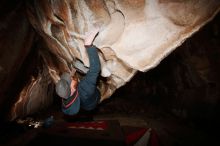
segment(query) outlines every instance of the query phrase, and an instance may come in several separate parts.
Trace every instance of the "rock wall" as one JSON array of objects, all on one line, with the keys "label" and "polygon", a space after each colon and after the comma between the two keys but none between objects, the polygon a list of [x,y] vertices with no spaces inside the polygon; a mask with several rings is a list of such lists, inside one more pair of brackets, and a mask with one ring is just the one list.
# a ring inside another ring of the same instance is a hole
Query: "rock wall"
[{"label": "rock wall", "polygon": [[32,45],[35,35],[34,30],[30,24],[27,18],[24,3],[20,2],[14,3],[10,3],[10,1],[4,1],[4,0],[0,2],[0,11],[1,9],[0,18],[1,19],[0,26],[0,109],[1,113],[4,111],[6,106],[8,108],[10,103],[14,100],[14,98],[9,96],[9,94],[13,91],[9,89],[13,84],[16,77],[25,59],[28,55],[31,49]]},{"label": "rock wall", "polygon": [[180,1],[166,0],[92,0],[67,0],[61,1],[57,0],[51,1],[42,1],[34,0],[28,3],[28,12],[30,21],[34,27],[45,40],[51,52],[56,55],[57,59],[64,68],[56,68],[51,64],[47,64],[51,71],[51,75],[55,83],[59,78],[59,74],[65,70],[71,70],[72,66],[78,68],[78,70],[83,70],[78,65],[74,66],[75,62],[80,62],[84,69],[89,67],[88,58],[84,47],[82,38],[85,33],[96,26],[101,27],[101,31],[93,43],[99,48],[102,70],[101,75],[106,79],[99,83],[102,93],[102,100],[109,97],[119,88],[124,85],[139,71],[145,72],[157,66],[162,60],[184,41],[215,16],[219,10],[220,6],[220,1],[216,0],[212,0],[208,1],[204,0]]},{"label": "rock wall", "polygon": [[[193,0],[189,1],[175,0],[61,0],[27,0],[26,2],[14,0],[2,0],[0,6],[1,10],[0,37],[0,49],[1,54],[0,61],[0,83],[1,88],[0,93],[1,96],[0,101],[1,112],[7,108],[10,112],[10,119],[14,119],[20,116],[31,114],[51,104],[53,95],[53,84],[57,82],[60,74],[64,71],[71,71],[72,68],[77,68],[79,75],[83,76],[89,68],[88,56],[84,47],[82,38],[86,32],[97,26],[101,27],[101,31],[96,39],[94,43],[99,49],[99,55],[101,62],[102,69],[99,84],[102,96],[101,101],[111,97],[114,92],[131,80],[138,71],[146,72],[155,67],[167,56],[194,33],[215,17],[219,10],[220,6],[220,1],[216,0]],[[27,69],[26,74],[21,72]],[[17,85],[15,79],[19,80]],[[15,93],[11,87],[16,89]],[[46,43],[46,47],[42,44]],[[28,77],[23,79],[22,77]]]},{"label": "rock wall", "polygon": [[158,117],[159,121],[163,117],[161,113],[165,113],[176,117],[184,123],[188,123],[192,127],[212,133],[218,132],[220,128],[219,124],[220,120],[219,116],[220,112],[220,67],[220,13],[215,18],[198,32],[188,39],[179,47],[175,50],[159,64],[156,68],[144,73],[140,72],[133,77],[130,82],[116,91],[111,98],[110,102],[107,100],[103,102],[99,109],[102,114],[110,114],[114,113],[117,114],[121,113],[131,115],[137,115],[141,114],[145,115],[145,118]]},{"label": "rock wall", "polygon": [[[38,44],[42,44],[42,41],[40,42],[38,35],[30,24],[27,16],[25,2],[21,0],[2,0],[0,3],[0,46],[0,118],[1,116],[0,122],[6,119],[10,119],[12,120],[18,117],[25,116],[36,112],[47,107],[52,104],[53,98],[53,89],[54,87],[48,72],[47,66],[44,66],[43,59],[40,57],[44,47]],[[44,56],[48,53],[44,51]]]}]

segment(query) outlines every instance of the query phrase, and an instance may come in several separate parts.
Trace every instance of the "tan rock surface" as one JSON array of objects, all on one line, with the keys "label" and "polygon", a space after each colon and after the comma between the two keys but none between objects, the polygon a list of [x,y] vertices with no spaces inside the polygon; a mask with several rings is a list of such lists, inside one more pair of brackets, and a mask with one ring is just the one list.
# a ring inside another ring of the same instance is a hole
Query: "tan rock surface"
[{"label": "tan rock surface", "polygon": [[[94,43],[100,50],[100,56],[102,68],[101,76],[107,80],[100,80],[100,86],[102,93],[102,100],[106,99],[114,93],[116,89],[121,87],[133,77],[137,71],[141,71],[145,72],[155,67],[168,55],[176,48],[183,43],[183,41],[189,37],[209,21],[218,13],[220,6],[220,0],[192,0],[188,1],[180,0],[61,0],[63,1],[55,0],[51,1],[47,0],[34,0],[34,2],[28,4],[28,9],[29,19],[33,26],[37,30],[47,43],[49,49],[60,63],[59,67],[54,65],[51,61],[46,62],[51,76],[55,83],[59,78],[59,74],[65,70],[71,70],[74,66],[75,60],[80,60],[85,67],[89,68],[89,61],[84,47],[82,38],[85,33],[93,28],[97,25],[101,27],[101,31],[96,39]],[[45,60],[48,60],[45,55]]]}]

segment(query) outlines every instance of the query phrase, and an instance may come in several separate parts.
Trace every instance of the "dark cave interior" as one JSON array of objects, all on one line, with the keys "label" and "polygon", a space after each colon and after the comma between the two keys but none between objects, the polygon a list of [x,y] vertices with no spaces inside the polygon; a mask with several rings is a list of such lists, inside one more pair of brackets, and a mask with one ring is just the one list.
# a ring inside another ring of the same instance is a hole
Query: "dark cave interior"
[{"label": "dark cave interior", "polygon": [[[53,104],[46,108],[33,114],[28,116],[37,119],[44,119],[52,115],[57,123],[64,121],[71,121],[79,118],[80,120],[85,118],[104,119],[117,120],[122,124],[136,126],[150,127],[155,129],[159,138],[160,144],[166,146],[171,145],[175,146],[192,145],[204,145],[219,144],[218,137],[220,118],[219,119],[220,111],[220,56],[220,15],[218,14],[215,18],[187,40],[167,57],[156,67],[145,73],[139,71],[133,79],[114,93],[112,97],[103,102],[93,111],[89,113],[81,111],[78,117],[67,117],[63,116],[60,110],[60,99],[55,96]],[[19,125],[16,121],[9,122],[4,120],[7,116],[8,111],[14,99],[12,97],[19,93],[22,87],[28,79],[28,74],[37,75],[36,66],[38,67],[38,72],[43,67],[43,63],[37,60],[41,60],[37,51],[42,40],[35,35],[35,42],[32,46],[31,50],[27,55],[24,62],[15,76],[13,81],[10,85],[10,91],[4,92],[2,96],[6,96],[8,100],[1,100],[1,117],[6,117],[1,119],[0,145],[18,145],[27,144],[28,139],[33,139],[39,131],[40,128],[37,129]]]}]

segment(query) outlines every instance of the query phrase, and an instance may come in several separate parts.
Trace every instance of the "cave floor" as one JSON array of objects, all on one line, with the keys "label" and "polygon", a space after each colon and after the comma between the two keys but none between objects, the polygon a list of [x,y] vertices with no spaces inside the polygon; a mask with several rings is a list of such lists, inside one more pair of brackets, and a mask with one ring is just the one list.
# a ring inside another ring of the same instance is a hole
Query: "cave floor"
[{"label": "cave floor", "polygon": [[[203,130],[207,128],[199,128],[191,123],[168,112],[167,112],[157,105],[145,105],[146,108],[140,107],[141,103],[127,103],[121,104],[121,107],[116,105],[123,102],[123,100],[119,101],[113,101],[102,104],[96,110],[91,113],[85,113],[81,112],[77,117],[72,118],[66,117],[59,111],[59,107],[53,107],[48,110],[42,111],[32,116],[32,118],[40,120],[53,116],[54,122],[51,126],[52,128],[54,123],[71,122],[75,122],[73,120],[80,119],[82,122],[82,119],[87,120],[111,120],[118,121],[121,126],[126,126],[139,127],[150,128],[155,130],[158,136],[160,146],[182,146],[189,145],[187,146],[204,145],[213,145],[219,143],[217,136],[215,133],[208,131]],[[5,129],[0,133],[2,134],[1,139],[2,143],[1,144],[6,146],[25,145],[32,139],[34,139],[40,131],[44,130],[48,130],[50,128],[41,128],[43,127],[35,128],[26,126],[18,126],[16,122],[16,124],[9,123],[11,124],[0,125]]]},{"label": "cave floor", "polygon": [[[218,133],[217,128],[213,130],[209,128],[211,126],[205,124],[199,126],[192,122],[190,122],[185,119],[179,117],[170,112],[170,113],[167,112],[160,109],[161,108],[150,107],[146,113],[146,111],[142,111],[133,113],[129,112],[130,113],[117,113],[96,115],[94,119],[103,120],[117,120],[119,121],[121,125],[142,127],[151,128],[155,130],[158,136],[159,140],[159,144],[162,146],[183,146],[212,145],[219,145],[220,143],[218,140]],[[205,125],[208,126],[203,128],[201,127]]]}]

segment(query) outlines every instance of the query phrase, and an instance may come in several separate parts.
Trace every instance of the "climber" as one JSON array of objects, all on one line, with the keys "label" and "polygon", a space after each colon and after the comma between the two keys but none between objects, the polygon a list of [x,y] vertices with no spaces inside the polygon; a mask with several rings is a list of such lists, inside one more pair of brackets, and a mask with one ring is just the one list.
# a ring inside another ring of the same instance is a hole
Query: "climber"
[{"label": "climber", "polygon": [[84,41],[84,45],[87,51],[87,52],[89,59],[90,65],[89,70],[85,76],[79,81],[78,82],[79,79],[74,75],[75,73],[74,72],[72,77],[71,73],[64,72],[61,76],[60,79],[56,84],[56,92],[62,99],[62,110],[64,114],[69,115],[75,115],[79,112],[80,108],[80,107],[85,110],[88,111],[95,109],[100,99],[100,92],[97,87],[96,83],[101,69],[100,62],[98,54],[97,47],[93,45],[93,42],[95,38],[98,34],[99,30],[100,29],[96,28],[89,33],[90,34],[85,35]]}]

